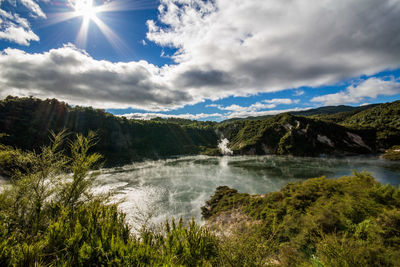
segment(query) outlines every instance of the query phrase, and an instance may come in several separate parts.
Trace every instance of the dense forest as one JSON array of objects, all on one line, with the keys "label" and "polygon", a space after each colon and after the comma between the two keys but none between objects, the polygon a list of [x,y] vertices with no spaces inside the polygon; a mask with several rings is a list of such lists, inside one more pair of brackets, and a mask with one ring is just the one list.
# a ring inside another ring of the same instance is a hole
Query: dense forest
[{"label": "dense forest", "polygon": [[221,138],[227,138],[229,142],[228,147],[237,155],[249,154],[254,155],[273,154],[303,156],[370,154],[381,153],[395,145],[400,144],[400,101],[385,104],[356,107],[341,106],[321,108],[298,112],[279,114],[274,116],[221,122],[204,122],[172,118],[165,119],[159,118],[151,120],[133,120],[115,116],[102,110],[88,107],[74,107],[54,99],[41,100],[36,98],[20,98],[10,96],[0,102],[0,133],[4,133],[3,143],[27,151],[35,150],[48,143],[48,135],[51,130],[56,132],[66,129],[72,133],[86,134],[91,131],[95,131],[100,139],[94,150],[105,157],[105,166],[113,166],[146,159],[157,159],[173,156],[197,154],[220,155],[218,144]]},{"label": "dense forest", "polygon": [[[326,115],[330,115],[340,113],[352,113],[354,114],[359,112],[373,107],[379,105],[377,104],[372,104],[368,105],[365,105],[357,107],[347,106],[343,105],[335,106],[327,106],[313,109],[309,109],[301,111],[295,111],[289,112],[290,114],[299,116],[303,116]],[[252,116],[244,118],[234,118],[222,121],[222,123],[226,123],[238,121],[251,120],[264,120],[272,117],[275,115],[267,115],[263,116]]]},{"label": "dense forest", "polygon": [[117,117],[103,110],[84,107],[72,107],[65,103],[52,99],[42,100],[34,98],[26,98],[8,97],[0,102],[0,133],[8,134],[3,139],[4,144],[13,146],[25,150],[38,149],[41,145],[48,144],[48,136],[50,131],[56,132],[66,129],[72,133],[78,133],[86,135],[89,131],[95,131],[99,138],[99,142],[95,149],[105,157],[107,166],[127,163],[139,160],[160,158],[177,155],[196,154],[211,147],[215,148],[219,142],[212,123],[204,123],[192,121],[188,121],[154,120],[149,121],[139,120],[128,120],[123,117]]},{"label": "dense forest", "polygon": [[376,142],[376,133],[374,129],[355,129],[343,126],[333,123],[301,116],[296,116],[289,114],[281,114],[265,120],[254,120],[238,122],[232,124],[222,125],[219,128],[230,141],[230,147],[234,152],[234,154],[251,154],[255,155],[266,154],[294,155],[299,156],[317,156],[323,154],[330,154],[343,155],[375,153],[378,148]]},{"label": "dense forest", "polygon": [[217,129],[225,135],[230,141],[229,145],[235,154],[276,154],[304,156],[317,156],[323,154],[343,155],[379,153],[396,145],[400,144],[400,101],[377,105],[372,105],[353,108],[344,106],[320,108],[303,112],[280,114],[266,118],[228,122],[224,122],[218,125]]}]

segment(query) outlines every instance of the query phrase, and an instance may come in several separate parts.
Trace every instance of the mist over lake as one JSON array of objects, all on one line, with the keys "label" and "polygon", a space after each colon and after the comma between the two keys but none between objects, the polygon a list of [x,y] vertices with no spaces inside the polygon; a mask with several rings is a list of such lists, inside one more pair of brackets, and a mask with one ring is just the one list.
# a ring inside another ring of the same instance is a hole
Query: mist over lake
[{"label": "mist over lake", "polygon": [[120,208],[127,213],[128,220],[132,223],[138,225],[150,217],[150,221],[156,223],[171,217],[193,218],[197,221],[201,221],[200,209],[213,193],[218,186],[225,185],[250,194],[263,194],[281,189],[287,183],[315,177],[325,176],[329,178],[335,178],[345,175],[350,175],[353,170],[358,172],[363,171],[369,172],[379,181],[384,184],[398,185],[400,181],[400,163],[393,162],[372,157],[318,158],[306,158],[268,155],[270,156],[263,156],[211,157],[203,156],[190,156],[164,160],[135,163],[118,168],[104,169],[98,179],[97,189],[102,191],[115,190],[116,194],[115,199],[122,201]]}]

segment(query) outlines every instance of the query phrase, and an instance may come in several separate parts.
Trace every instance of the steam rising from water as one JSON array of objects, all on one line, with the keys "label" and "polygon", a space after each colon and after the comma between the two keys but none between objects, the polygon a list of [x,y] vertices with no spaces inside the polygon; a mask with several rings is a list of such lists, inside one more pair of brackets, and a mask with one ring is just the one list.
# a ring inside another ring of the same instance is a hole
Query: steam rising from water
[{"label": "steam rising from water", "polygon": [[213,157],[199,156],[185,157],[165,160],[136,163],[119,168],[103,170],[98,179],[98,184],[96,190],[103,191],[116,190],[115,201],[122,201],[120,205],[121,210],[127,213],[127,218],[133,226],[152,223],[159,223],[168,218],[181,216],[186,219],[194,218],[197,222],[201,221],[200,207],[208,200],[218,186],[226,185],[251,194],[263,194],[281,189],[286,183],[313,177],[325,176],[330,177],[337,177],[351,174],[352,170],[360,171],[365,170],[370,172],[383,183],[390,183],[396,185],[400,184],[400,164],[374,158],[346,158],[338,159],[316,158],[299,158],[268,155],[270,156]]},{"label": "steam rising from water", "polygon": [[230,141],[226,138],[222,139],[221,138],[221,142],[218,145],[218,146],[220,150],[223,155],[233,155],[233,151],[228,148],[227,146],[229,142]]}]

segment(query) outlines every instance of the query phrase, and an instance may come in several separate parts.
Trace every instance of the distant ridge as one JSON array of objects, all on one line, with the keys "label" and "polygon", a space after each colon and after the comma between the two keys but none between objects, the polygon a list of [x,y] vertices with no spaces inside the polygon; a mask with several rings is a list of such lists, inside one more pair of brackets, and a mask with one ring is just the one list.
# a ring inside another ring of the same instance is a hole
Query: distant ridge
[{"label": "distant ridge", "polygon": [[[355,112],[354,114],[358,112],[372,108],[380,104],[371,104],[369,105],[360,106],[356,107],[343,105],[335,106],[326,106],[313,109],[310,109],[301,111],[283,112],[284,113],[289,113],[293,115],[306,116],[324,115],[328,115],[335,114],[343,112]],[[227,123],[236,121],[249,120],[262,120],[270,118],[277,115],[282,114],[283,113],[279,113],[275,115],[256,116],[252,116],[243,118],[233,118],[226,120],[225,120],[220,123]]]}]

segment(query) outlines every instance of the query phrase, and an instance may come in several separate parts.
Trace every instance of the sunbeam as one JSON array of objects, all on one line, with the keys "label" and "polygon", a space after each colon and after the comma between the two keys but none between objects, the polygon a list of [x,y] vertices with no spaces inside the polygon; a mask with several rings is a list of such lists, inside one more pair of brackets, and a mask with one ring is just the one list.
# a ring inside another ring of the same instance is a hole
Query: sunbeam
[{"label": "sunbeam", "polygon": [[[89,18],[84,18],[82,22],[81,26],[76,38],[75,43],[80,47],[86,47],[88,31],[89,27],[89,22],[90,22]],[[97,17],[96,18],[97,20]]]},{"label": "sunbeam", "polygon": [[112,1],[105,3],[105,4],[98,7],[99,12],[112,12],[119,11],[138,10],[142,10],[156,8],[158,5],[159,1],[153,0],[114,0],[116,1]]},{"label": "sunbeam", "polygon": [[110,44],[117,50],[125,54],[130,54],[129,48],[117,34],[97,16],[100,13],[135,10],[141,10],[154,8],[158,6],[158,1],[154,0],[124,0],[104,1],[104,3],[99,5],[96,0],[70,0],[65,2],[65,11],[49,14],[48,19],[44,26],[48,26],[60,23],[77,18],[82,18],[81,26],[75,40],[75,43],[78,47],[85,48],[87,44],[87,39],[91,20],[97,26]]},{"label": "sunbeam", "polygon": [[129,48],[121,38],[115,33],[101,20],[97,17],[93,17],[92,20],[97,26],[111,45],[118,51],[124,54],[129,54]]}]

